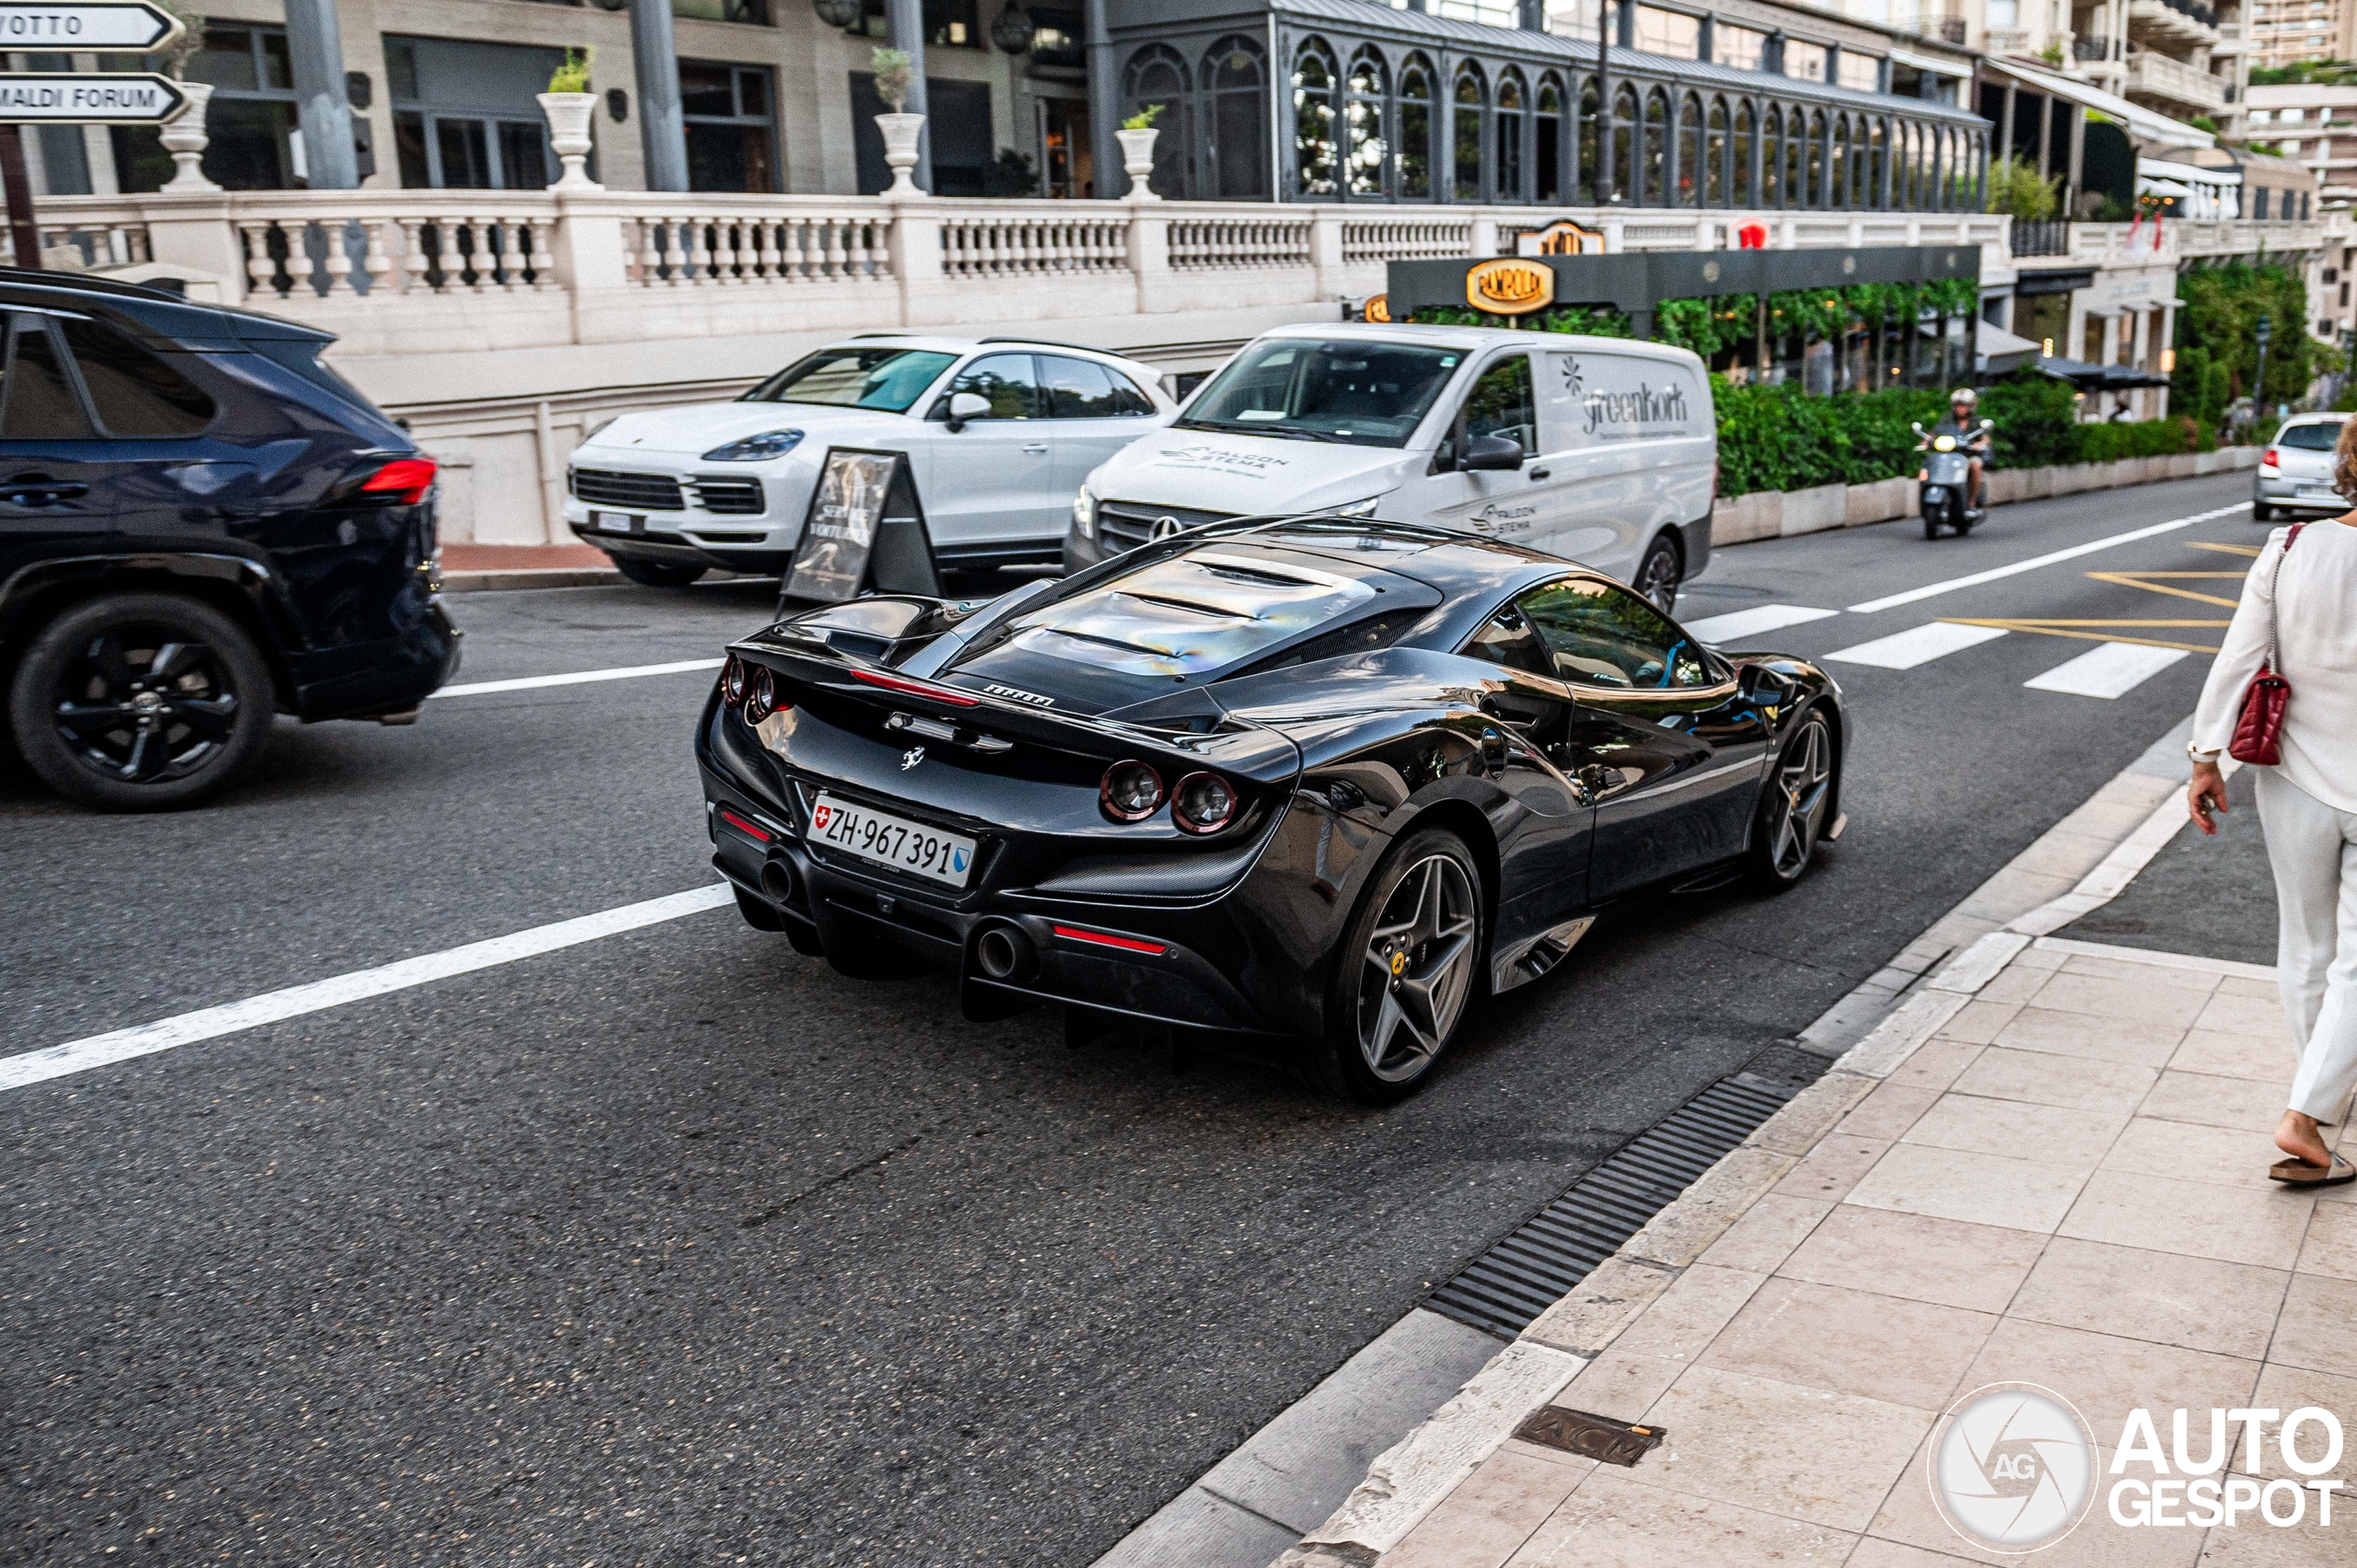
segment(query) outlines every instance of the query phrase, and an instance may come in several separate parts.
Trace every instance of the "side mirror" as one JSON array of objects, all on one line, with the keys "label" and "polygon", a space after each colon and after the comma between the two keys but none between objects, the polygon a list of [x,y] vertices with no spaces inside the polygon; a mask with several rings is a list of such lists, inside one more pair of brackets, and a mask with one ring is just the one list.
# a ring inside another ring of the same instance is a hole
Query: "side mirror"
[{"label": "side mirror", "polygon": [[986,398],[973,392],[958,392],[952,394],[948,401],[946,427],[953,433],[961,431],[968,421],[986,417],[990,413],[992,405]]},{"label": "side mirror", "polygon": [[1920,422],[1912,422],[1910,428],[1920,436],[1927,434]]},{"label": "side mirror", "polygon": [[1754,703],[1782,700],[1787,689],[1782,678],[1766,667],[1756,665],[1741,666],[1738,675],[1738,696],[1745,702]]},{"label": "side mirror", "polygon": [[1525,458],[1520,443],[1514,438],[1495,436],[1471,436],[1467,443],[1460,468],[1466,471],[1487,470],[1514,470],[1520,469]]}]

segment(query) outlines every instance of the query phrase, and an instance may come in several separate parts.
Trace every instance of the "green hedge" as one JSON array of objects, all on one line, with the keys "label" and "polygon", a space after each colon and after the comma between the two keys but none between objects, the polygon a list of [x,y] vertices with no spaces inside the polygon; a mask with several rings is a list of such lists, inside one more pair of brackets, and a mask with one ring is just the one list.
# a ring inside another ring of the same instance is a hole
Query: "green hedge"
[{"label": "green hedge", "polygon": [[[1945,393],[1940,389],[1894,389],[1862,394],[1807,396],[1790,387],[1735,386],[1714,375],[1713,386],[1718,421],[1722,494],[1732,497],[1763,490],[1789,491],[1832,483],[1865,483],[1915,473],[1921,461],[1912,423],[1932,426],[1945,412]],[[2003,469],[2170,454],[2200,449],[2198,429],[2189,419],[2090,424],[2073,423],[2078,404],[2069,385],[2040,374],[2009,378],[1983,390],[1979,407],[1995,424],[1991,467]]]}]

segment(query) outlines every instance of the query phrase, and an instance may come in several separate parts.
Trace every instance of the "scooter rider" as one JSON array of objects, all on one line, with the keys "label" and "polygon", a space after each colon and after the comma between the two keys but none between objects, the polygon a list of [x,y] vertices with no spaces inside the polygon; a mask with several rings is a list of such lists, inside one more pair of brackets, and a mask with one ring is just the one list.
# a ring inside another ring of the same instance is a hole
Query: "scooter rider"
[{"label": "scooter rider", "polygon": [[[1980,429],[1975,418],[1979,395],[1972,388],[1959,388],[1952,391],[1950,414],[1934,427],[1925,444],[1942,436],[1953,436],[1958,447],[1970,454],[1967,510],[1981,511],[1985,484],[1983,461],[1990,446],[1989,433]],[[1918,482],[1924,481],[1927,470],[1919,467]]]}]

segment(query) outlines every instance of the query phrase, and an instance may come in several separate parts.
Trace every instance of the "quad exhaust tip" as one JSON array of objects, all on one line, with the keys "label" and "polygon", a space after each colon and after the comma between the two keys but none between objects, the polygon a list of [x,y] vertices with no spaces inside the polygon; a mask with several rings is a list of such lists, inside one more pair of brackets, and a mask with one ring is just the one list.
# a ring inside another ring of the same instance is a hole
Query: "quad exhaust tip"
[{"label": "quad exhaust tip", "polygon": [[765,863],[761,874],[761,884],[763,893],[775,903],[784,905],[792,901],[795,889],[795,877],[790,865],[783,859],[772,858]]},{"label": "quad exhaust tip", "polygon": [[975,939],[974,955],[976,967],[987,980],[1015,983],[1028,979],[1037,967],[1037,952],[1030,941],[1019,929],[1010,924],[995,924],[986,927]]}]

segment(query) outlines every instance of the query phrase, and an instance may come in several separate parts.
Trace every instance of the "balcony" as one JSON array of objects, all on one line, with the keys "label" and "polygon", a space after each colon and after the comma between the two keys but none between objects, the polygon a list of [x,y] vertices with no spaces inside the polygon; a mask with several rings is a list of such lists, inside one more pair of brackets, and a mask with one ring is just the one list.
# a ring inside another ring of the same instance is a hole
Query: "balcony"
[{"label": "balcony", "polygon": [[2165,55],[2148,51],[2141,51],[2129,54],[2124,88],[2131,99],[2158,100],[2163,106],[2205,114],[2225,108],[2227,82],[2209,73]]},{"label": "balcony", "polygon": [[2193,0],[2131,0],[2129,18],[2131,34],[2147,44],[2186,49],[2215,46],[2220,40],[2214,10]]},{"label": "balcony", "polygon": [[2102,62],[2110,58],[2113,44],[2110,40],[2104,38],[2074,37],[2072,45],[2072,55],[2074,60],[2083,64]]}]

